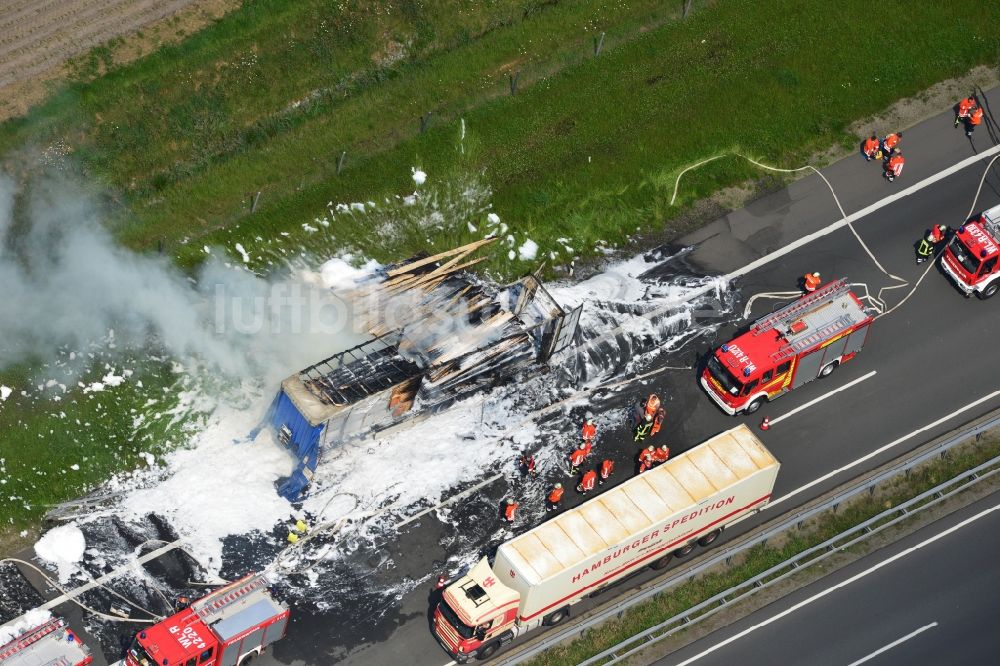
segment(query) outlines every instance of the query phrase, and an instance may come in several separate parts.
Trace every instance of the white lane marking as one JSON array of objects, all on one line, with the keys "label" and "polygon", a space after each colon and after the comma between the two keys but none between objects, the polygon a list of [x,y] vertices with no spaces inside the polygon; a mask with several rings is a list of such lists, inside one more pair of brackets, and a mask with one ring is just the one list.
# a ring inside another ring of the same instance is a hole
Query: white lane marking
[{"label": "white lane marking", "polygon": [[859,573],[796,604],[782,612],[744,630],[730,637],[694,656],[676,665],[686,666],[757,630],[766,626],[828,595],[837,590],[845,587],[912,553],[953,533],[971,523],[995,511],[1000,510],[1000,504],[996,505],[968,518],[946,530],[935,535],[886,559]]},{"label": "white lane marking", "polygon": [[[817,239],[834,232],[884,207],[933,184],[970,165],[1000,152],[1000,143],[976,155],[970,156],[939,172],[915,184],[836,221],[826,227],[807,235],[728,274],[709,284],[690,291],[643,314],[645,318],[651,319],[667,312],[674,308],[702,297],[718,289],[721,284],[728,284],[734,280],[770,263]],[[581,351],[588,349],[621,332],[626,328],[625,324],[614,328],[574,349]]]},{"label": "white lane marking", "polygon": [[848,665],[849,666],[858,666],[904,642],[914,637],[927,630],[938,626],[938,623],[935,621],[912,632],[868,655]]},{"label": "white lane marking", "polygon": [[976,155],[971,156],[909,187],[872,204],[835,222],[824,228],[802,237],[778,250],[758,259],[726,276],[728,280],[744,275],[762,266],[766,265],[806,244],[840,229],[852,222],[868,215],[884,207],[931,185],[976,162],[1000,152],[1000,143]]},{"label": "white lane marking", "polygon": [[934,428],[952,418],[1000,395],[1000,390],[988,394],[973,402],[968,404],[941,418],[893,441],[844,466],[830,472],[770,502],[763,510],[769,509],[782,502],[840,473],[856,466],[919,434]]},{"label": "white lane marking", "polygon": [[771,425],[775,424],[836,394],[853,386],[877,374],[874,370],[858,378],[825,394],[818,397],[770,421]]},{"label": "white lane marking", "polygon": [[471,494],[505,476],[501,473],[488,478],[482,482],[468,489],[450,497],[446,500],[435,506],[423,510],[395,524],[392,528],[398,529],[428,514]]}]

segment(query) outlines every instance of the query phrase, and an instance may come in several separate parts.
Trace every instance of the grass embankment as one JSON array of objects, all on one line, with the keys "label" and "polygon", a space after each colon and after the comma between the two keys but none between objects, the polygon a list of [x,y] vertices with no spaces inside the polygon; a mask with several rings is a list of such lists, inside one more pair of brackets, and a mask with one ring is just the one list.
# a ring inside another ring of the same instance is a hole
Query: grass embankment
[{"label": "grass embankment", "polygon": [[[795,165],[815,150],[849,140],[843,128],[895,101],[981,63],[996,64],[1000,50],[1000,7],[989,3],[911,3],[895,8],[871,40],[871,7],[860,0],[833,2],[727,0],[696,11],[684,22],[669,20],[659,3],[582,2],[554,4],[536,2],[352,5],[342,10],[322,2],[280,3],[263,0],[249,4],[191,39],[84,85],[72,87],[21,122],[0,130],[0,150],[31,140],[68,146],[89,171],[119,191],[130,211],[122,217],[120,236],[133,247],[148,248],[165,238],[184,264],[197,262],[202,244],[265,241],[287,231],[312,244],[300,225],[325,214],[327,202],[367,201],[412,191],[410,166],[421,166],[432,175],[428,187],[478,174],[519,243],[530,236],[546,251],[587,256],[601,239],[619,245],[638,228],[658,228],[676,212],[667,205],[674,176],[684,164],[735,147],[773,163]],[[368,215],[339,215],[323,239],[331,247],[353,246],[382,260],[483,235],[461,224],[411,225],[387,234],[374,232]],[[754,175],[750,166],[723,159],[692,175],[683,192],[685,203]],[[528,268],[497,247],[491,267],[507,277]],[[609,31],[602,57],[592,58],[592,36]],[[508,75],[522,71],[517,96],[507,95]],[[249,215],[248,193],[263,191],[256,214]],[[427,132],[419,133],[419,116],[433,111]],[[334,176],[340,151],[348,152],[342,175]],[[466,139],[459,145],[459,117],[466,120]],[[572,254],[555,239],[571,238]]]},{"label": "grass embankment", "polygon": [[[842,141],[847,124],[976,64],[998,62],[1000,5],[911,3],[893,7],[892,21],[874,15],[861,0],[839,2],[727,0],[698,8],[684,23],[675,19],[680,7],[649,1],[586,0],[570,3],[518,0],[417,3],[253,0],[181,43],[91,79],[86,61],[77,69],[85,79],[63,89],[24,118],[0,125],[0,151],[16,170],[23,169],[25,152],[46,161],[66,153],[86,175],[108,187],[121,207],[114,226],[121,240],[140,250],[165,245],[186,266],[198,262],[202,245],[243,243],[255,257],[285,232],[287,247],[355,248],[383,261],[480,237],[456,217],[421,219],[400,208],[387,215],[338,214],[326,231],[311,234],[301,226],[326,213],[328,202],[377,201],[414,190],[409,167],[421,166],[432,175],[424,191],[477,180],[519,243],[530,236],[559,262],[593,253],[599,239],[619,246],[637,229],[661,229],[675,212],[666,205],[676,172],[694,160],[735,147],[774,163],[798,164],[804,155]],[[60,404],[8,400],[0,411],[0,426],[8,468],[17,459],[50,461],[52,486],[25,501],[32,507],[76,493],[87,484],[63,483],[58,443],[89,437],[94,449],[125,435],[140,398],[111,410],[96,396],[78,394]],[[720,159],[685,181],[684,203],[754,175],[745,164]],[[495,247],[488,267],[505,277],[536,265],[507,258],[507,247]],[[108,457],[106,466],[94,464],[95,476],[131,462]],[[593,39],[607,31],[602,56],[593,58]],[[262,191],[258,211],[250,215],[247,194]],[[508,94],[509,77],[520,72],[518,94]],[[86,436],[72,426],[76,421],[95,424]],[[432,111],[426,132],[421,133],[418,118]],[[342,174],[336,175],[340,151],[347,151]],[[398,213],[406,224],[382,224]],[[459,118],[465,118],[466,136],[460,141]]]},{"label": "grass embankment", "polygon": [[672,588],[629,610],[621,617],[588,631],[585,637],[548,651],[542,656],[526,663],[530,666],[551,666],[574,665],[680,613],[715,595],[766,571],[770,568],[867,520],[910,499],[939,484],[1000,455],[1000,433],[995,431],[979,441],[972,441],[954,449],[949,456],[926,464],[909,475],[901,475],[871,496],[866,494],[850,503],[810,521],[802,529],[787,534],[779,547],[756,546],[725,570],[704,575],[695,580]]},{"label": "grass embankment", "polygon": [[[170,413],[178,404],[178,393],[169,364],[146,361],[129,365],[143,368],[118,386],[85,391],[76,382],[89,386],[101,380],[104,372],[96,372],[71,380],[53,366],[9,368],[0,373],[0,382],[16,388],[0,407],[0,543],[10,541],[15,533],[26,529],[31,533],[37,533],[38,521],[52,505],[86,493],[115,473],[144,464],[140,453],[160,454],[168,449],[184,421],[183,415]],[[44,379],[36,386],[45,373],[66,385],[65,391],[56,383],[46,387]]]}]

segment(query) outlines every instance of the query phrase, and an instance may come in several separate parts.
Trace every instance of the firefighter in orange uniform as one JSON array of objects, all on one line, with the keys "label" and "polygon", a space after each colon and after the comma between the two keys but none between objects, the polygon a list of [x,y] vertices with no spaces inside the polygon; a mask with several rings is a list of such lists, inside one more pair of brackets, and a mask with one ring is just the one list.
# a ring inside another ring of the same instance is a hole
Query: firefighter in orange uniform
[{"label": "firefighter in orange uniform", "polygon": [[573,451],[569,456],[570,468],[570,474],[576,474],[588,455],[589,455],[589,450],[585,448],[581,448]]},{"label": "firefighter in orange uniform", "polygon": [[960,101],[957,106],[956,115],[954,126],[958,127],[960,123],[968,119],[974,107],[978,105],[975,97],[970,95],[970,96]]},{"label": "firefighter in orange uniform", "polygon": [[974,131],[982,122],[984,113],[982,107],[978,106],[973,108],[965,122],[966,128],[966,136],[971,137]]},{"label": "firefighter in orange uniform", "polygon": [[654,464],[654,456],[655,448],[651,445],[639,453],[639,472],[640,474],[647,470],[652,468]]},{"label": "firefighter in orange uniform", "polygon": [[577,487],[577,492],[584,493],[593,490],[597,481],[597,473],[593,470],[588,470],[583,476],[580,483]]},{"label": "firefighter in orange uniform", "polygon": [[591,415],[587,415],[585,422],[582,428],[582,439],[584,443],[588,443],[592,445],[596,435],[596,426]]},{"label": "firefighter in orange uniform", "polygon": [[872,134],[871,137],[865,140],[862,151],[867,162],[877,158],[880,147],[879,141],[876,134]]},{"label": "firefighter in orange uniform", "polygon": [[599,470],[599,485],[603,485],[613,472],[614,468],[614,462],[610,459],[604,459],[601,464]]},{"label": "firefighter in orange uniform", "polygon": [[518,461],[522,473],[530,475],[533,479],[537,477],[536,462],[534,456],[526,452],[524,452],[519,456]]},{"label": "firefighter in orange uniform", "polygon": [[819,272],[812,272],[804,275],[802,279],[803,283],[803,289],[806,294],[814,292],[821,285],[821,277]]},{"label": "firefighter in orange uniform", "polygon": [[885,175],[889,182],[893,182],[896,178],[900,176],[905,162],[903,157],[901,151],[897,150],[895,154],[890,158],[886,164]]},{"label": "firefighter in orange uniform", "polygon": [[665,418],[665,411],[661,406],[656,412],[653,417],[652,422],[652,427],[650,432],[650,436],[655,436],[660,430],[663,422]]},{"label": "firefighter in orange uniform", "polygon": [[658,465],[663,463],[667,461],[669,457],[669,449],[666,445],[662,445],[653,451],[652,456],[652,460],[654,464]]},{"label": "firefighter in orange uniform", "polygon": [[504,520],[508,523],[513,523],[514,521],[516,511],[520,505],[512,499],[507,499],[503,512]]},{"label": "firefighter in orange uniform", "polygon": [[644,414],[653,417],[658,409],[660,409],[661,403],[660,399],[657,394],[651,393],[647,399],[644,408]]},{"label": "firefighter in orange uniform", "polygon": [[561,483],[556,483],[550,491],[547,497],[547,505],[546,510],[551,511],[558,510],[564,491]]},{"label": "firefighter in orange uniform", "polygon": [[883,159],[887,159],[898,151],[897,147],[903,135],[903,132],[898,132],[886,136],[882,141]]}]

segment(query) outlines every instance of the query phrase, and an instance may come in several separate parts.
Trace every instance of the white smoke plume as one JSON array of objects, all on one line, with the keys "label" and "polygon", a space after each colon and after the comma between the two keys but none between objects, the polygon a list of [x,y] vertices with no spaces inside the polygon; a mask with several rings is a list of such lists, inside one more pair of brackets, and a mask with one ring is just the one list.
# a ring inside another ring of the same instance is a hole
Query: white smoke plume
[{"label": "white smoke plume", "polygon": [[164,257],[137,254],[118,245],[101,224],[101,209],[87,191],[64,178],[40,178],[24,186],[5,176],[0,176],[0,349],[0,369],[15,363],[51,359],[61,349],[80,350],[112,336],[118,349],[155,354],[166,352],[176,359],[206,364],[232,377],[254,377],[274,381],[325,354],[333,353],[358,342],[347,326],[350,319],[344,306],[327,290],[297,282],[264,280],[242,268],[230,268],[211,258],[195,280],[183,275]]}]

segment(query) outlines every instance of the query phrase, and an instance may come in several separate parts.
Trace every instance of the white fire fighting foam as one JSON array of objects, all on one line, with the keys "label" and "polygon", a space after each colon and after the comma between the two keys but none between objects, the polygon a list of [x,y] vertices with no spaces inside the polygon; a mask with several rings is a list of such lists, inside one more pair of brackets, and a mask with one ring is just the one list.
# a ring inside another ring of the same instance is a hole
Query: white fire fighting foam
[{"label": "white fire fighting foam", "polygon": [[52,616],[50,612],[46,610],[36,609],[31,609],[15,622],[0,627],[0,648],[22,634],[35,628],[48,621]]},{"label": "white fire fighting foam", "polygon": [[57,567],[59,583],[68,584],[71,577],[77,570],[77,565],[83,558],[86,547],[85,537],[79,527],[73,524],[57,526],[42,536],[34,546],[35,554],[43,560]]},{"label": "white fire fighting foam", "polygon": [[[511,474],[516,454],[541,436],[534,416],[515,406],[519,393],[527,389],[519,384],[517,391],[500,388],[474,395],[438,414],[409,422],[388,432],[324,452],[310,493],[302,506],[316,525],[349,517],[374,534],[427,506],[439,504],[453,494],[452,488],[498,473]],[[128,519],[154,513],[166,517],[205,566],[216,571],[221,564],[222,540],[231,535],[271,531],[276,524],[294,522],[294,508],[276,493],[276,482],[292,470],[293,461],[265,427],[251,440],[248,435],[263,419],[276,387],[245,387],[245,401],[237,405],[217,405],[205,426],[194,436],[189,448],[168,453],[157,478],[145,477],[146,487],[131,490],[115,513]],[[646,284],[636,277],[653,265],[640,256],[611,266],[604,272],[578,284],[552,286],[552,294],[566,307],[594,301],[650,302],[682,296],[686,288]],[[365,273],[339,260],[326,263],[320,272],[323,281],[336,286],[352,284]],[[542,470],[564,463],[564,441],[548,436],[538,459]],[[622,322],[625,327],[641,333],[649,323],[640,316],[627,315]],[[522,517],[531,517],[542,504],[540,496],[522,506]],[[450,511],[442,510],[437,517],[447,522]],[[690,319],[683,307],[673,316]],[[575,433],[565,433],[567,444]],[[457,553],[458,562],[468,559]],[[606,420],[598,415],[599,427]]]}]

